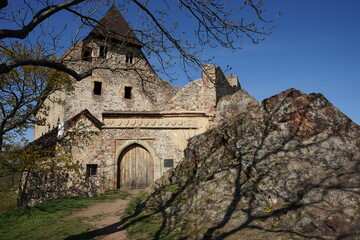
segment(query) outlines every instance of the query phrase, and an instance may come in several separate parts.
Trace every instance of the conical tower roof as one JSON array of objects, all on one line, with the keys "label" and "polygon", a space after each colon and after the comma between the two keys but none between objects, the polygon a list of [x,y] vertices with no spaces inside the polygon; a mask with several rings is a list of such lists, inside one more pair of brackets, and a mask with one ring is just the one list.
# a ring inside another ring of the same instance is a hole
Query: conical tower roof
[{"label": "conical tower roof", "polygon": [[140,47],[142,46],[141,42],[138,40],[130,27],[115,5],[113,5],[99,22],[90,33],[88,37],[102,38],[116,40],[136,45]]}]

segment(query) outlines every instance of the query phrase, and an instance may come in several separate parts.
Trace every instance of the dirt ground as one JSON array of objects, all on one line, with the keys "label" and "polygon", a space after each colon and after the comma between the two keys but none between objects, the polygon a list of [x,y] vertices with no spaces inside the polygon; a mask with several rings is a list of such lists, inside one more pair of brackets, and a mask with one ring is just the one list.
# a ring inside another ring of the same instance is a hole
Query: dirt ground
[{"label": "dirt ground", "polygon": [[125,230],[121,228],[120,218],[127,206],[129,202],[140,190],[127,190],[132,194],[124,199],[117,199],[114,201],[105,201],[91,206],[75,212],[68,218],[85,217],[84,223],[85,222],[96,227],[92,232],[97,236],[89,239],[98,240],[128,240]]}]

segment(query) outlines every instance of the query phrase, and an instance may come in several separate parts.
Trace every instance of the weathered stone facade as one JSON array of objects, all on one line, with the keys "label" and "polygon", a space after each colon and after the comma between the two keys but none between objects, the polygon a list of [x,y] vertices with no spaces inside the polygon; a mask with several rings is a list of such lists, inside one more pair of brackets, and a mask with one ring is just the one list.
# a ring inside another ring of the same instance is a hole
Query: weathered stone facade
[{"label": "weathered stone facade", "polygon": [[[100,22],[98,26],[81,42],[64,54],[64,58],[73,69],[79,72],[83,72],[94,68],[93,75],[75,83],[73,92],[59,92],[50,97],[46,104],[46,125],[35,127],[35,137],[39,143],[48,133],[56,129],[58,138],[56,142],[64,138],[72,131],[76,132],[77,126],[82,120],[95,127],[96,131],[86,134],[86,140],[79,138],[71,141],[71,150],[72,160],[80,164],[80,170],[69,174],[65,187],[51,197],[45,197],[40,200],[61,195],[91,195],[115,188],[137,186],[135,182],[140,178],[157,180],[168,169],[173,167],[182,160],[184,150],[190,137],[204,132],[209,129],[215,116],[215,110],[218,102],[221,97],[232,94],[241,88],[235,75],[224,76],[220,68],[212,65],[204,65],[202,77],[181,88],[173,86],[159,78],[154,72],[141,51],[141,43],[137,40],[116,8],[112,7]],[[150,163],[149,169],[140,169],[142,163],[137,152],[142,152]],[[46,192],[52,185],[44,184],[42,191]],[[78,191],[66,191],[75,185]],[[28,199],[25,204],[33,202],[37,199]],[[60,99],[61,104],[57,103],[51,99]],[[108,28],[101,27],[101,22]],[[151,184],[145,181],[145,185]]]}]

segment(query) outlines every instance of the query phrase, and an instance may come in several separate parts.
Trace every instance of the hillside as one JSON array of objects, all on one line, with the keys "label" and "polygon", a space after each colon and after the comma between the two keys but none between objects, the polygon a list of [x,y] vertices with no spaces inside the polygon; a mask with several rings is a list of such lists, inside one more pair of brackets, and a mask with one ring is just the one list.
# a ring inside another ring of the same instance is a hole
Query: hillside
[{"label": "hillside", "polygon": [[[151,219],[157,219],[159,227],[154,234],[155,239],[169,237],[169,239],[240,239],[267,239],[360,239],[360,127],[337,109],[322,94],[306,94],[294,89],[290,89],[259,103],[242,90],[231,96],[223,98],[219,104],[214,128],[189,140],[184,161],[173,170],[156,182],[150,197],[139,205],[136,213],[140,217],[135,221],[139,224],[144,224]],[[258,238],[254,237],[254,232],[260,234]]]}]

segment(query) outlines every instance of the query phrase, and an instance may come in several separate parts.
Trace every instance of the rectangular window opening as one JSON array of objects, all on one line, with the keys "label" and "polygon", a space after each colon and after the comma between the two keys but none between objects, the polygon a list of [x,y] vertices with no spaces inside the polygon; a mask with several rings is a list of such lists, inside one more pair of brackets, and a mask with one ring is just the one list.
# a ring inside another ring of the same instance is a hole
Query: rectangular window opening
[{"label": "rectangular window opening", "polygon": [[126,63],[132,64],[133,62],[133,53],[131,52],[127,52],[126,57]]},{"label": "rectangular window opening", "polygon": [[126,86],[125,87],[125,91],[124,98],[129,99],[131,99],[132,95],[131,97],[131,93],[132,87]]},{"label": "rectangular window opening", "polygon": [[96,176],[97,174],[97,172],[98,164],[87,164],[86,167],[86,175],[87,177]]},{"label": "rectangular window opening", "polygon": [[172,159],[164,159],[164,167],[167,168],[173,168],[174,166],[174,160]]},{"label": "rectangular window opening", "polygon": [[86,61],[91,62],[92,58],[91,59],[92,53],[92,49],[87,47],[85,49],[84,47],[82,60]]},{"label": "rectangular window opening", "polygon": [[95,95],[101,95],[102,89],[102,82],[94,81],[94,85],[93,92]]},{"label": "rectangular window opening", "polygon": [[100,46],[100,50],[99,57],[105,59],[106,59],[107,51],[107,47],[105,46]]}]

